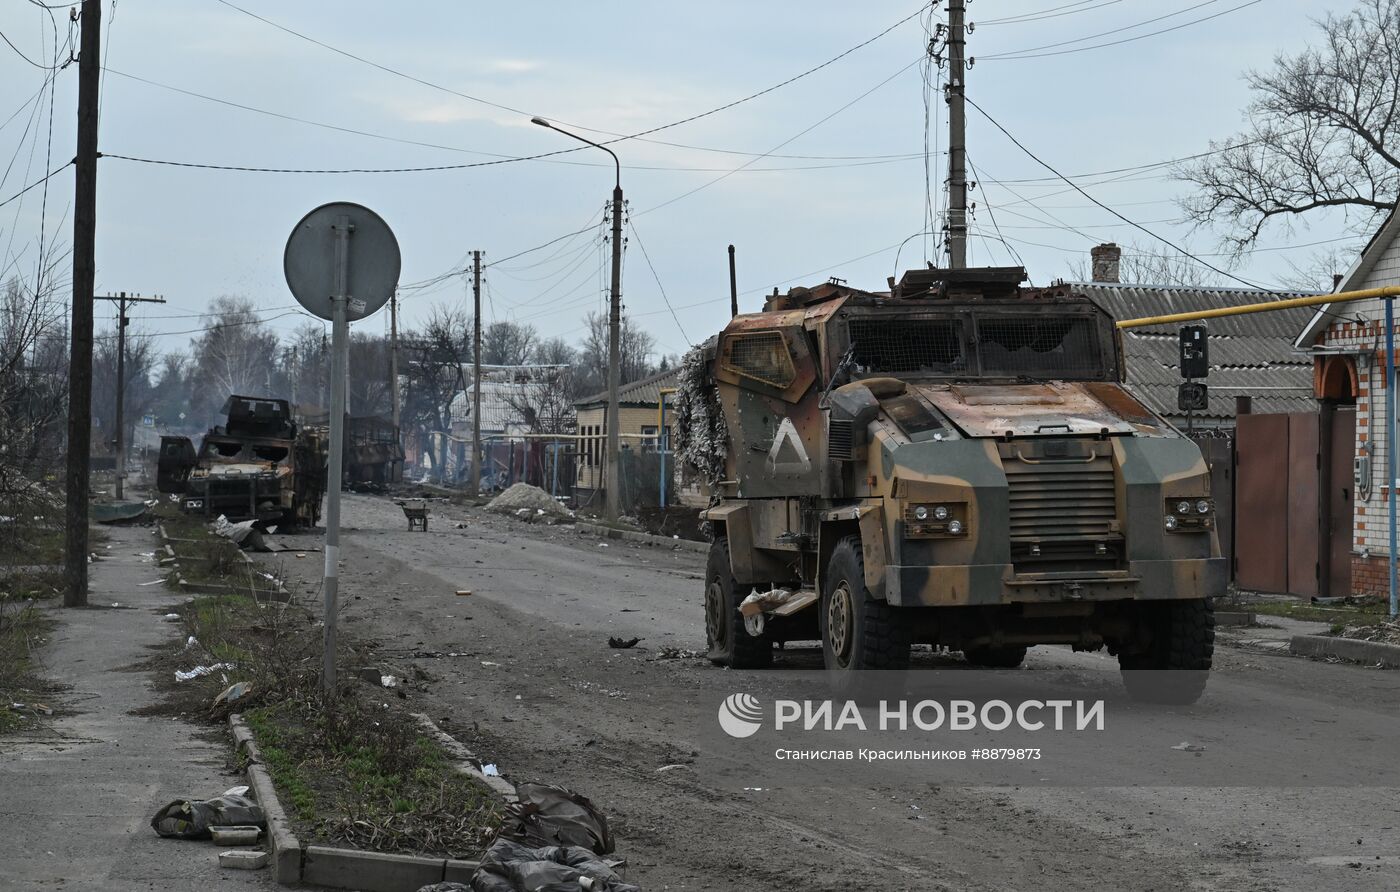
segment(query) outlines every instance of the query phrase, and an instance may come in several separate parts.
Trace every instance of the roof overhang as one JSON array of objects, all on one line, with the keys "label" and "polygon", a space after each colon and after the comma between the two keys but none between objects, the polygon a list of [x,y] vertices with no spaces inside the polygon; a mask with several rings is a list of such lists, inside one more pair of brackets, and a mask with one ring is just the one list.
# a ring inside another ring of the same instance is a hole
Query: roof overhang
[{"label": "roof overhang", "polygon": [[[1356,290],[1362,288],[1362,283],[1386,248],[1400,236],[1400,200],[1391,211],[1385,221],[1373,236],[1333,292]],[[1322,304],[1317,310],[1294,342],[1295,346],[1308,348],[1319,338],[1332,319],[1331,304]]]}]

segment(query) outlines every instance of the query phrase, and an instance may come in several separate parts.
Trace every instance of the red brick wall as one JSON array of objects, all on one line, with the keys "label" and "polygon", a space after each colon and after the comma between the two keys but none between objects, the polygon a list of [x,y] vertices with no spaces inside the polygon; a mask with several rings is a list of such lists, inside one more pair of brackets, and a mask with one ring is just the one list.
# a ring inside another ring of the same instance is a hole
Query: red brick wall
[{"label": "red brick wall", "polygon": [[1352,555],[1352,591],[1358,595],[1374,595],[1387,596],[1389,591],[1389,576],[1388,559],[1384,555],[1367,557]]}]

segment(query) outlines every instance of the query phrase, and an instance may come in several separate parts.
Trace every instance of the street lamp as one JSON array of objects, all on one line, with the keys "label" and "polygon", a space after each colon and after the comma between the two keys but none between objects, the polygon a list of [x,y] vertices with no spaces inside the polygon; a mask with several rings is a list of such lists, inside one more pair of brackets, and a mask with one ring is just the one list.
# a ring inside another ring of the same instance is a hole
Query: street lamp
[{"label": "street lamp", "polygon": [[620,336],[620,318],[623,192],[620,183],[620,161],[614,152],[603,145],[558,127],[541,117],[536,116],[531,119],[534,124],[548,128],[606,152],[613,158],[616,170],[616,179],[612,197],[612,255],[609,334],[608,401],[605,424],[607,437],[605,475],[605,516],[615,522],[620,514],[619,437]]}]

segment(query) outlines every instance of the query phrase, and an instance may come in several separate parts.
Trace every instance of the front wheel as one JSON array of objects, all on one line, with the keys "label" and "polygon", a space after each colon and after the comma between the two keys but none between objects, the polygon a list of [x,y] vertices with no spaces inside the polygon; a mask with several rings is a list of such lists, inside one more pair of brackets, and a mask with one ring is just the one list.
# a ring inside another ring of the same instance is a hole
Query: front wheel
[{"label": "front wheel", "polygon": [[849,535],[837,544],[829,560],[821,604],[821,627],[824,662],[827,669],[842,672],[866,670],[903,670],[909,665],[911,643],[908,624],[900,621],[894,608],[884,601],[876,599],[866,586],[862,552],[859,537]]},{"label": "front wheel", "polygon": [[708,658],[716,665],[739,669],[767,668],[772,662],[772,644],[766,637],[753,637],[745,630],[739,606],[742,599],[739,594],[740,584],[733,578],[728,538],[720,537],[714,541],[710,550],[706,573],[705,612]]},{"label": "front wheel", "polygon": [[1129,694],[1136,700],[1164,704],[1183,705],[1196,702],[1204,692],[1212,664],[1215,629],[1214,604],[1208,599],[1194,599],[1139,604],[1139,620],[1146,634],[1147,646],[1120,653],[1119,660],[1122,679]]}]

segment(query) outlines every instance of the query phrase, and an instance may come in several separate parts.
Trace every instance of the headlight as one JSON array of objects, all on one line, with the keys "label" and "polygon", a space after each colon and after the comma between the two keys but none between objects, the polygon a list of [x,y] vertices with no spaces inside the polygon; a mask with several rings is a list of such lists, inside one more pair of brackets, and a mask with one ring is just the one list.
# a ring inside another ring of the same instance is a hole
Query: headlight
[{"label": "headlight", "polygon": [[963,531],[963,524],[957,520],[953,520],[948,523],[947,530],[950,535],[960,535]]},{"label": "headlight", "polygon": [[1169,514],[1165,516],[1164,526],[1166,530],[1171,531],[1176,529],[1178,524],[1177,517],[1174,515]]},{"label": "headlight", "polygon": [[1176,508],[1178,514],[1185,515],[1191,513],[1191,502],[1183,500],[1177,503]]},{"label": "headlight", "polygon": [[913,512],[914,517],[916,520],[923,521],[927,519],[929,514],[927,507],[920,505],[915,508]]},{"label": "headlight", "polygon": [[946,520],[949,516],[949,511],[947,507],[942,505],[935,507],[933,514],[935,519],[941,521]]},{"label": "headlight", "polygon": [[1196,502],[1196,512],[1203,515],[1209,513],[1211,509],[1211,505],[1209,500],[1201,499]]}]

